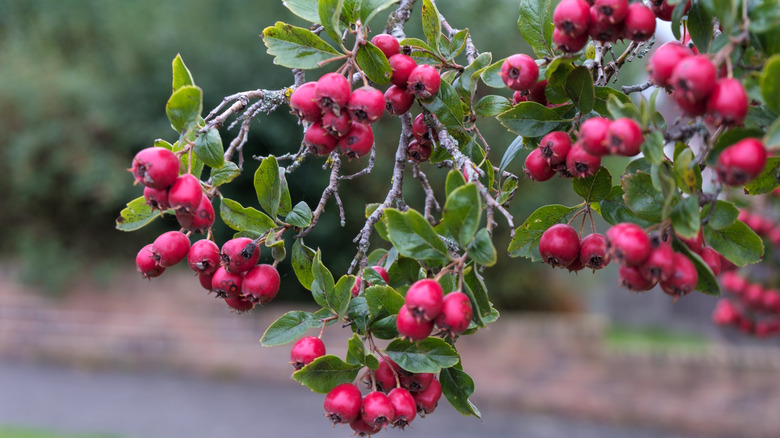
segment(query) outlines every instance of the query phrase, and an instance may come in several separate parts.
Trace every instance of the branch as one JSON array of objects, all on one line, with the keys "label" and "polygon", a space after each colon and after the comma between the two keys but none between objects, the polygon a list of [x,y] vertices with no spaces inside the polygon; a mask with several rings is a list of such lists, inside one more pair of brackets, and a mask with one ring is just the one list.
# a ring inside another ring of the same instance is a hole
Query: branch
[{"label": "branch", "polygon": [[[469,31],[469,33],[466,39],[465,46],[466,55],[469,65],[480,55],[474,44]],[[439,16],[442,28],[448,35],[451,38],[456,34],[462,30],[458,29],[452,27],[440,12]]]},{"label": "branch", "polygon": [[425,199],[424,216],[434,227],[437,223],[432,215],[432,210],[440,211],[441,207],[437,200],[435,199],[434,192],[425,174],[420,169],[418,163],[413,163],[412,169],[414,178],[418,180],[421,184],[425,194]]},{"label": "branch", "polygon": [[318,205],[312,214],[312,219],[310,225],[299,233],[295,238],[302,238],[309,234],[316,225],[321,215],[324,211],[327,202],[331,197],[335,196],[340,212],[341,223],[343,227],[345,223],[345,218],[343,206],[338,195],[339,173],[342,163],[337,151],[333,151],[328,159],[332,162],[331,169],[331,173],[328,186],[324,190]]},{"label": "branch", "polygon": [[416,0],[401,0],[401,1],[398,7],[389,17],[385,28],[385,32],[393,36],[397,39],[401,40],[405,38],[404,26],[411,17]]}]

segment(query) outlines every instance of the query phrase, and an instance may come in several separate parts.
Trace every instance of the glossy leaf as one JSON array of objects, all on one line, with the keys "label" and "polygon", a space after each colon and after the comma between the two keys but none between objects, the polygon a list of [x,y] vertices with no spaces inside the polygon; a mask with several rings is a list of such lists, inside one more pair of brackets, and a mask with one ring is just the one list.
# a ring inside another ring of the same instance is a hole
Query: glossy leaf
[{"label": "glossy leaf", "polygon": [[[435,97],[428,101],[421,101],[422,105],[435,115],[438,120],[450,131],[459,129],[463,129],[463,119],[464,115],[461,101],[459,96],[453,87],[445,81],[442,81],[439,91]],[[454,132],[449,133],[454,134]]]},{"label": "glossy leaf", "polygon": [[692,40],[700,53],[708,53],[713,34],[713,17],[700,2],[692,2],[688,15],[687,25]]},{"label": "glossy leaf", "polygon": [[653,222],[645,220],[634,214],[626,204],[623,198],[623,190],[621,186],[614,186],[606,199],[597,204],[598,208],[597,210],[608,224],[614,225],[618,223],[627,222],[635,223],[645,227],[652,225]]},{"label": "glossy leaf", "polygon": [[342,35],[342,29],[340,20],[342,8],[344,1],[342,0],[319,0],[318,3],[319,21],[322,25],[326,33],[336,42],[341,41]]},{"label": "glossy leaf", "polygon": [[312,216],[312,212],[309,206],[303,200],[297,204],[295,206],[285,218],[285,222],[289,224],[299,228],[303,228],[307,227],[311,224]]},{"label": "glossy leaf", "polygon": [[291,261],[295,274],[302,286],[311,291],[311,286],[314,278],[312,272],[312,267],[315,255],[315,251],[309,248],[304,245],[302,239],[296,239],[292,248],[292,261]]},{"label": "glossy leaf", "polygon": [[370,80],[376,84],[381,85],[388,84],[392,76],[392,70],[387,59],[381,50],[369,42],[364,45],[359,47],[356,57],[357,63],[368,78]]},{"label": "glossy leaf", "polygon": [[319,23],[320,20],[317,0],[283,0],[283,5],[296,15],[312,23]]},{"label": "glossy leaf", "polygon": [[712,204],[708,204],[703,207],[700,215],[702,223],[707,225],[715,230],[722,229],[733,224],[738,219],[739,213],[739,209],[731,202],[721,200],[717,200],[714,205],[714,210]]},{"label": "glossy leaf", "polygon": [[651,176],[643,172],[639,172],[635,174],[622,177],[622,185],[624,193],[623,197],[626,204],[637,217],[653,222],[660,222],[662,219],[662,212],[659,207],[664,205],[665,198],[653,185]]},{"label": "glossy leaf", "polygon": [[210,129],[204,133],[197,136],[194,142],[194,153],[205,165],[216,169],[220,168],[225,164],[223,144],[221,138],[217,129]]},{"label": "glossy leaf", "polygon": [[405,370],[414,373],[437,373],[443,368],[448,368],[453,366],[459,362],[459,357],[456,350],[444,340],[440,338],[429,337],[419,342],[413,342],[403,339],[396,339],[390,343],[385,351],[386,355],[388,356]]},{"label": "glossy leaf", "polygon": [[251,207],[243,207],[236,201],[226,198],[220,198],[220,215],[224,223],[229,227],[238,231],[252,231],[259,234],[263,234],[275,226],[274,221],[269,217],[263,213]]},{"label": "glossy leaf", "polygon": [[699,208],[699,198],[695,195],[691,195],[681,201],[674,206],[671,216],[672,221],[672,225],[676,233],[683,237],[692,239],[696,237],[701,227]]},{"label": "glossy leaf", "polygon": [[690,259],[697,270],[698,278],[696,289],[697,290],[706,294],[716,296],[720,295],[720,287],[718,282],[706,263],[702,259],[698,254],[692,251],[683,243],[679,239],[674,239],[672,243],[673,249],[677,252],[681,253]]},{"label": "glossy leaf", "polygon": [[498,173],[500,177],[503,173],[509,165],[517,156],[524,148],[523,136],[517,136],[512,142],[506,150],[503,155],[500,164]]},{"label": "glossy leaf", "polygon": [[662,132],[654,130],[649,133],[645,136],[645,142],[641,145],[641,150],[644,156],[653,164],[659,164],[665,160],[664,148],[665,142]]},{"label": "glossy leaf", "polygon": [[592,176],[585,178],[576,178],[572,180],[573,190],[588,203],[595,202],[600,202],[608,197],[612,188],[612,177],[608,170],[604,167],[600,167],[598,171]]},{"label": "glossy leaf", "polygon": [[764,247],[762,239],[742,221],[736,221],[730,225],[720,229],[715,229],[710,226],[705,226],[703,229],[705,241],[713,248],[737,266],[744,266],[748,264],[756,263],[760,261],[764,253]]},{"label": "glossy leaf", "polygon": [[330,292],[326,294],[325,298],[329,308],[333,314],[337,316],[339,320],[346,314],[352,294],[351,291],[357,278],[353,275],[343,275],[338,281]]},{"label": "glossy leaf", "polygon": [[595,100],[594,84],[589,70],[585,67],[579,66],[569,73],[566,80],[565,88],[566,94],[574,103],[581,112],[587,114],[593,109]]},{"label": "glossy leaf", "polygon": [[241,171],[235,163],[227,161],[221,168],[212,169],[210,176],[211,181],[211,185],[215,187],[231,182],[241,174]]},{"label": "glossy leaf", "polygon": [[258,201],[260,205],[272,218],[276,218],[281,196],[281,184],[278,163],[275,156],[271,155],[262,160],[254,175],[254,186]]},{"label": "glossy leaf", "polygon": [[348,341],[348,348],[346,358],[346,362],[351,365],[365,365],[366,357],[366,351],[363,342],[357,334],[354,334]]},{"label": "glossy leaf", "polygon": [[363,365],[358,365],[348,364],[336,356],[332,355],[326,355],[318,358],[301,369],[293,373],[293,379],[306,386],[314,392],[323,394],[327,393],[339,384],[353,382]]},{"label": "glossy leaf", "polygon": [[438,11],[434,3],[429,0],[423,0],[422,7],[422,30],[429,44],[434,46],[438,46],[438,42],[441,37],[441,24]]},{"label": "glossy leaf", "polygon": [[263,30],[263,41],[267,47],[269,54],[275,57],[273,63],[290,68],[309,69],[319,68],[319,63],[340,56],[337,51],[318,36],[307,29],[296,27],[282,22],[278,22],[273,26],[268,27]]},{"label": "glossy leaf", "polygon": [[412,258],[431,261],[435,263],[445,262],[449,257],[446,247],[427,220],[418,212],[412,209],[405,212],[401,212],[395,209],[384,209],[384,216],[388,229],[389,239],[402,255]]},{"label": "glossy leaf", "polygon": [[172,63],[172,93],[185,86],[195,86],[193,78],[189,70],[184,63],[180,54],[177,54]]},{"label": "glossy leaf", "polygon": [[191,129],[197,122],[202,110],[202,90],[195,86],[182,86],[171,95],[166,105],[166,113],[173,129],[180,134]]},{"label": "glossy leaf", "polygon": [[482,209],[482,203],[476,185],[472,183],[468,183],[456,189],[449,194],[445,203],[442,214],[442,221],[461,246],[465,248],[474,237],[480,224]]},{"label": "glossy leaf", "polygon": [[512,104],[505,96],[492,95],[488,95],[483,97],[475,104],[474,109],[475,114],[480,117],[494,117],[512,108]]},{"label": "glossy leaf", "polygon": [[368,24],[377,14],[385,10],[391,6],[399,2],[399,0],[357,0],[357,3],[360,3],[360,10],[359,14],[361,21],[364,26]]},{"label": "glossy leaf", "polygon": [[529,258],[533,261],[540,261],[541,257],[539,253],[538,246],[541,235],[549,228],[553,225],[562,222],[569,217],[579,207],[569,207],[561,205],[553,204],[541,207],[532,213],[524,223],[516,229],[514,237],[509,245],[508,249],[510,257],[520,257]]},{"label": "glossy leaf", "polygon": [[311,267],[312,280],[311,287],[312,296],[319,305],[326,308],[330,308],[330,304],[326,298],[333,290],[335,286],[335,282],[331,273],[321,261],[321,251],[318,250],[315,254]]},{"label": "glossy leaf", "polygon": [[153,210],[146,202],[145,198],[142,196],[127,203],[127,207],[120,212],[120,216],[116,220],[116,229],[127,232],[137,230],[145,226],[161,215],[159,211]]},{"label": "glossy leaf", "polygon": [[776,112],[780,112],[780,84],[777,80],[780,75],[780,55],[773,55],[766,62],[760,77],[760,86],[761,94],[767,107]]},{"label": "glossy leaf", "polygon": [[489,267],[494,265],[497,260],[497,253],[491,237],[486,228],[481,228],[476,234],[474,239],[468,244],[467,251],[468,255],[478,264]]},{"label": "glossy leaf", "polygon": [[458,170],[453,169],[448,172],[445,183],[445,194],[448,198],[452,192],[458,188],[466,184],[465,178],[462,173]]},{"label": "glossy leaf", "polygon": [[482,71],[491,65],[492,55],[490,52],[485,52],[480,54],[472,63],[467,66],[459,77],[453,82],[453,86],[462,98],[468,102],[470,102],[475,93],[478,82],[478,79]]},{"label": "glossy leaf", "polygon": [[261,338],[260,343],[266,347],[283,345],[296,340],[303,336],[311,327],[320,324],[315,315],[309,312],[299,311],[290,311],[281,316],[268,327]]},{"label": "glossy leaf", "polygon": [[545,135],[550,132],[557,130],[565,130],[571,125],[572,119],[563,119],[558,112],[535,102],[520,102],[511,109],[497,116],[498,121],[511,132],[524,137],[540,137]]},{"label": "glossy leaf", "polygon": [[487,288],[482,278],[476,270],[474,264],[470,263],[464,270],[464,292],[469,296],[472,301],[472,307],[476,323],[481,326],[484,326],[484,318],[488,317],[493,309],[491,302],[489,300]]},{"label": "glossy leaf", "polygon": [[364,292],[366,302],[371,320],[374,321],[384,318],[388,316],[397,314],[404,303],[404,297],[402,296],[392,288],[388,286],[377,285],[368,287]]},{"label": "glossy leaf", "polygon": [[522,36],[531,47],[539,59],[546,56],[553,57],[553,52],[551,45],[553,31],[552,10],[551,0],[520,0],[520,16],[517,23]]},{"label": "glossy leaf", "polygon": [[780,163],[780,157],[768,157],[766,163],[764,170],[752,181],[745,186],[747,193],[751,195],[757,195],[769,193],[780,186],[780,181],[778,181],[778,175]]},{"label": "glossy leaf", "polygon": [[467,373],[456,367],[450,367],[442,370],[439,376],[443,394],[452,406],[460,413],[464,415],[472,415],[481,419],[481,413],[473,403],[469,400],[475,389],[473,380]]}]

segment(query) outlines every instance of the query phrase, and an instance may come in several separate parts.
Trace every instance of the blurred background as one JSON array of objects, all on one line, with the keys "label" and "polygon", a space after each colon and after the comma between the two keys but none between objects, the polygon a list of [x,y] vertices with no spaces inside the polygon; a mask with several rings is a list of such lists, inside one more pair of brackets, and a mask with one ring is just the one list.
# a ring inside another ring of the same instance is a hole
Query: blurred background
[{"label": "blurred background", "polygon": [[[123,233],[114,229],[114,220],[126,203],[142,194],[126,170],[136,152],[158,139],[176,140],[163,110],[170,93],[170,62],[179,52],[204,93],[204,110],[212,109],[227,95],[243,90],[280,88],[293,83],[290,71],[273,65],[259,34],[276,20],[306,25],[277,2],[229,0],[107,1],[2,0],[0,4],[0,188],[4,200],[0,228],[0,437],[89,436],[104,434],[126,438],[266,434],[346,436],[352,431],[332,428],[320,418],[321,398],[289,379],[288,347],[264,348],[257,343],[267,325],[291,307],[304,310],[310,306],[287,261],[279,265],[284,289],[274,304],[240,316],[205,294],[184,265],[148,283],[135,272],[134,254],[161,232],[174,228],[175,221],[160,220],[139,232]],[[461,417],[446,405],[406,433],[430,436],[471,436],[485,432],[528,436],[780,436],[780,419],[770,411],[780,403],[780,352],[775,341],[756,340],[709,322],[715,299],[697,293],[674,303],[658,290],[633,295],[617,287],[616,268],[574,275],[505,255],[510,233],[499,216],[497,266],[486,271],[486,284],[502,318],[488,329],[459,342],[465,368],[476,380],[475,402],[483,409],[484,421]],[[378,162],[371,176],[341,187],[348,223],[342,230],[334,204],[330,205],[306,244],[323,249],[331,272],[344,273],[355,253],[351,241],[361,227],[364,204],[383,199],[391,173],[385,164],[394,153],[398,120],[385,117],[376,130]],[[517,0],[438,2],[453,27],[469,27],[478,48],[492,49],[494,60],[528,50],[517,29]],[[284,154],[297,149],[302,136],[294,118],[282,111],[257,119],[250,132],[247,155]],[[517,225],[550,198],[567,205],[578,203],[563,179],[537,185],[524,178],[511,209]],[[293,200],[317,204],[329,174],[318,160],[309,160],[288,178]],[[256,164],[249,160],[244,175],[223,193],[247,205],[256,203],[251,181]],[[486,121],[483,128],[497,162],[514,137],[495,122]],[[642,59],[621,73],[618,85],[644,82]],[[411,177],[405,188],[411,206],[423,207],[419,186]],[[343,356],[343,332],[324,335],[330,352]],[[444,171],[423,165],[435,189],[443,186]],[[522,175],[523,152],[507,169]],[[420,29],[418,6],[407,30]],[[218,221],[217,242],[231,235]],[[374,21],[375,32],[382,28],[386,12]],[[356,171],[366,163],[354,162],[347,167]],[[609,162],[618,171],[625,162]],[[223,140],[236,135],[223,129]],[[489,90],[509,97],[508,90]]]}]

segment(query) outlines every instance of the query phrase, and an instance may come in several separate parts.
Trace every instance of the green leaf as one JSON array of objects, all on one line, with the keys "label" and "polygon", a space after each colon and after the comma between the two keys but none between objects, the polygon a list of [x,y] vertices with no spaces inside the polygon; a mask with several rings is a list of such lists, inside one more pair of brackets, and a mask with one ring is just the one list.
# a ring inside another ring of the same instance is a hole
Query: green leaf
[{"label": "green leaf", "polygon": [[372,322],[369,329],[372,335],[380,339],[388,340],[398,338],[399,334],[397,330],[397,315],[390,315]]},{"label": "green leaf", "polygon": [[458,188],[466,184],[465,178],[462,173],[458,170],[453,169],[448,172],[445,183],[445,193],[448,198],[452,192]]},{"label": "green leaf", "polygon": [[330,308],[330,305],[327,300],[328,295],[332,292],[335,286],[334,278],[330,272],[321,261],[321,251],[318,250],[315,254],[311,267],[312,275],[311,291],[314,299],[321,307]]},{"label": "green leaf", "polygon": [[608,170],[604,167],[600,167],[598,171],[592,176],[585,178],[576,178],[572,180],[573,190],[584,199],[586,203],[599,202],[607,198],[611,192],[612,186],[612,177]]},{"label": "green leaf", "polygon": [[443,395],[458,412],[464,415],[472,415],[481,419],[481,413],[477,408],[469,399],[475,389],[473,380],[467,373],[455,367],[443,369],[439,377]]},{"label": "green leaf", "polygon": [[231,182],[241,174],[241,171],[235,163],[229,161],[225,162],[223,166],[219,168],[212,169],[210,176],[211,181],[211,185],[215,187]]},{"label": "green leaf", "polygon": [[518,185],[518,179],[514,177],[509,177],[505,179],[498,196],[496,200],[498,204],[503,204],[509,201],[514,192],[516,192]]},{"label": "green leaf", "polygon": [[720,229],[715,229],[711,226],[705,226],[703,229],[705,240],[709,245],[737,266],[742,266],[759,262],[763,256],[764,252],[764,247],[762,239],[751,229],[744,222],[736,221],[730,225]]},{"label": "green leaf", "polygon": [[363,342],[357,334],[354,334],[348,341],[348,348],[346,358],[346,362],[351,365],[365,365],[366,357],[366,351]]},{"label": "green leaf", "polygon": [[716,296],[720,295],[720,287],[712,272],[700,256],[692,251],[683,243],[678,239],[674,239],[672,245],[675,251],[681,253],[690,259],[697,270],[698,278],[696,289],[697,290],[706,294]]},{"label": "green leaf", "polygon": [[491,237],[487,229],[483,228],[478,231],[474,239],[468,244],[467,251],[468,255],[478,264],[489,267],[494,265],[497,260],[497,253]]},{"label": "green leaf", "polygon": [[623,190],[621,186],[614,186],[611,191],[607,199],[600,202],[598,211],[607,223],[614,225],[618,223],[627,222],[635,223],[643,227],[647,227],[653,224],[653,222],[642,219],[633,213],[629,207],[625,203],[623,196]]},{"label": "green leaf", "polygon": [[514,237],[509,245],[508,249],[510,257],[520,257],[529,258],[533,261],[540,261],[541,257],[539,253],[538,246],[541,235],[549,228],[553,225],[561,222],[568,218],[579,207],[568,207],[561,205],[553,204],[541,207],[532,213],[524,223],[516,229]]},{"label": "green leaf", "polygon": [[262,345],[267,347],[283,345],[296,340],[305,334],[310,328],[319,324],[319,322],[315,315],[309,312],[299,311],[289,311],[275,321],[267,328],[260,341]]},{"label": "green leaf", "polygon": [[469,29],[462,29],[452,36],[451,40],[441,39],[439,42],[439,52],[448,60],[452,60],[460,54],[464,49],[466,44],[466,40],[469,35]]},{"label": "green leaf", "polygon": [[219,169],[225,164],[224,155],[224,151],[221,138],[217,129],[210,129],[204,133],[197,136],[194,142],[194,153],[203,163],[212,168]]},{"label": "green leaf", "polygon": [[[717,200],[713,209],[712,204],[708,204],[703,207],[700,215],[702,223],[707,225],[716,230],[722,229],[733,224],[737,219],[739,215],[739,209],[731,202],[721,200]],[[712,214],[710,214],[710,210],[712,210]]]},{"label": "green leaf", "polygon": [[275,57],[274,63],[290,68],[309,69],[318,68],[320,63],[334,58],[340,55],[336,50],[314,33],[306,29],[293,26],[282,22],[278,22],[273,26],[265,28],[262,35],[269,54]]},{"label": "green leaf", "polygon": [[436,47],[441,37],[441,24],[438,11],[434,3],[429,0],[423,0],[422,9],[422,26],[423,32],[429,44]]},{"label": "green leaf", "polygon": [[348,309],[350,299],[353,297],[351,291],[357,278],[353,275],[344,275],[339,280],[331,291],[325,297],[328,304],[328,308],[340,319],[345,315]]},{"label": "green leaf", "polygon": [[464,285],[465,287],[463,292],[467,294],[472,301],[473,311],[475,322],[481,326],[485,325],[483,319],[489,316],[493,309],[488,297],[487,288],[483,280],[479,275],[472,262],[464,270]]},{"label": "green leaf", "polygon": [[492,54],[489,52],[485,52],[480,54],[472,63],[468,65],[457,79],[453,82],[453,86],[464,101],[470,102],[476,91],[479,75],[490,65],[492,58]]},{"label": "green leaf", "polygon": [[367,43],[359,48],[356,57],[357,64],[371,81],[379,85],[387,84],[390,80],[392,76],[392,70],[388,61],[382,51],[371,43]]},{"label": "green leaf", "polygon": [[392,288],[388,286],[377,285],[368,287],[364,292],[366,302],[371,320],[375,321],[391,315],[396,315],[405,302],[404,298]]},{"label": "green leaf", "polygon": [[116,220],[116,229],[127,232],[137,230],[145,226],[161,215],[161,213],[153,210],[146,202],[145,198],[142,196],[127,203],[127,207],[120,212],[120,216]]},{"label": "green leaf", "polygon": [[625,203],[635,215],[648,221],[656,223],[662,221],[662,210],[659,208],[664,205],[665,199],[662,193],[657,190],[653,185],[651,176],[643,172],[637,172],[636,174],[623,176],[622,180],[623,196]]},{"label": "green leaf", "polygon": [[528,101],[519,103],[509,110],[497,116],[497,120],[510,131],[518,135],[530,138],[543,136],[550,132],[557,130],[564,130],[571,126],[572,119],[563,119],[558,111],[546,107],[538,103]]},{"label": "green leaf", "polygon": [[681,19],[684,14],[685,5],[686,1],[679,1],[675,3],[669,3],[675,5],[673,10],[671,20],[673,34],[676,40],[681,40],[681,35],[680,31],[681,27]]},{"label": "green leaf", "polygon": [[399,2],[399,0],[363,0],[357,2],[360,3],[360,13],[359,13],[361,21],[364,26],[368,24],[377,14],[385,10],[391,6]]},{"label": "green leaf", "polygon": [[699,208],[699,200],[697,195],[691,195],[676,204],[671,215],[672,225],[676,233],[686,238],[695,238],[698,234],[701,227]]},{"label": "green leaf", "polygon": [[780,75],[780,55],[772,55],[766,62],[760,77],[760,86],[761,94],[767,107],[771,108],[774,112],[780,112],[780,84],[777,80]]},{"label": "green leaf", "polygon": [[390,343],[385,351],[386,355],[388,356],[405,370],[414,373],[438,373],[441,369],[451,367],[459,362],[459,357],[456,350],[444,340],[440,338],[429,337],[424,340],[417,342],[413,342],[403,339],[396,339]]},{"label": "green leaf", "polygon": [[662,132],[655,130],[649,133],[645,138],[645,142],[641,145],[641,150],[644,156],[653,164],[661,164],[665,159],[664,149],[665,141]]},{"label": "green leaf", "polygon": [[700,53],[708,53],[713,34],[713,17],[700,2],[692,2],[688,15],[687,25],[692,40]]},{"label": "green leaf", "polygon": [[615,93],[610,93],[606,100],[608,113],[613,119],[624,118],[631,118],[636,120],[640,119],[640,114],[639,110],[631,101],[627,102],[623,101]]},{"label": "green leaf", "polygon": [[280,215],[286,215],[290,213],[293,208],[288,185],[285,174],[285,169],[281,167],[279,169],[279,174],[281,186],[281,196],[278,213]]},{"label": "green leaf", "polygon": [[340,42],[342,38],[342,31],[340,18],[343,4],[343,0],[318,0],[319,22],[322,24],[325,31],[335,42]]},{"label": "green leaf", "polygon": [[312,267],[315,255],[315,251],[309,248],[304,245],[302,239],[296,239],[292,248],[292,261],[291,261],[295,274],[302,286],[304,286],[307,290],[311,290],[311,286],[313,281]]},{"label": "green leaf", "polygon": [[438,120],[453,134],[452,130],[463,129],[463,110],[459,95],[451,85],[445,81],[442,81],[439,91],[436,96],[429,101],[425,102],[421,102],[425,108],[435,115]]},{"label": "green leaf", "polygon": [[523,37],[532,48],[538,58],[553,56],[553,51],[551,45],[553,28],[551,0],[520,0],[520,16],[517,23],[520,31]]},{"label": "green leaf", "polygon": [[752,33],[766,33],[777,29],[780,24],[780,8],[778,8],[777,0],[766,0],[750,6],[749,16],[750,20],[750,24],[749,28]]},{"label": "green leaf", "polygon": [[508,166],[523,149],[524,144],[522,136],[517,136],[512,142],[506,150],[503,155],[500,163],[498,173],[500,177]]},{"label": "green leaf", "polygon": [[271,155],[263,159],[254,176],[254,186],[260,206],[274,219],[277,215],[281,197],[281,180],[280,180],[278,163],[275,156]]},{"label": "green leaf", "polygon": [[480,77],[485,84],[493,88],[506,89],[506,86],[499,74],[502,66],[506,58],[504,58],[481,70]]},{"label": "green leaf", "polygon": [[568,76],[575,68],[572,64],[573,59],[561,58],[555,58],[547,67],[544,74],[548,81],[547,87],[545,89],[545,94],[549,103],[558,104],[567,102],[571,99],[567,94],[566,84]]},{"label": "green leaf", "polygon": [[319,23],[320,19],[318,7],[318,1],[314,0],[285,0],[281,3],[293,13],[298,16],[312,23]]},{"label": "green leaf", "polygon": [[464,249],[474,237],[479,226],[482,210],[482,203],[476,185],[471,182],[452,191],[447,197],[442,214],[442,220],[444,224]]},{"label": "green leaf", "polygon": [[630,97],[620,91],[616,90],[616,89],[604,86],[598,86],[594,88],[595,95],[594,110],[602,116],[610,116],[610,112],[607,103],[612,95],[622,104],[634,106]]},{"label": "green leaf", "polygon": [[384,217],[388,227],[389,239],[402,255],[417,259],[427,260],[436,263],[445,262],[449,257],[446,247],[433,228],[423,216],[415,210],[411,209],[406,212],[401,212],[395,209],[384,209]]},{"label": "green leaf", "polygon": [[347,313],[347,317],[352,323],[352,329],[361,334],[365,334],[368,329],[370,320],[368,309],[366,302],[365,297],[361,295],[350,300],[350,301]]},{"label": "green leaf", "polygon": [[184,63],[180,54],[177,54],[172,63],[172,93],[185,86],[191,86],[195,85],[191,73]]},{"label": "green leaf", "polygon": [[202,110],[202,90],[195,86],[182,86],[171,95],[166,105],[166,113],[173,129],[178,133],[182,133],[189,130],[196,125]]},{"label": "green leaf", "polygon": [[303,228],[307,227],[311,224],[312,216],[312,212],[309,206],[303,201],[302,201],[295,205],[295,206],[285,218],[285,222],[289,224],[299,228]]},{"label": "green leaf", "polygon": [[488,95],[483,97],[475,104],[474,109],[475,114],[480,117],[494,117],[512,108],[512,104],[505,96],[492,95]]},{"label": "green leaf", "polygon": [[585,67],[579,66],[569,73],[566,80],[565,88],[566,94],[574,103],[581,112],[586,114],[593,110],[595,97],[593,80],[589,70]]},{"label": "green leaf", "polygon": [[345,362],[336,356],[332,355],[326,355],[318,358],[301,369],[293,373],[293,379],[306,386],[315,393],[327,393],[339,384],[353,382],[363,365],[353,365]]},{"label": "green leaf", "polygon": [[757,195],[769,193],[780,186],[780,181],[778,181],[778,166],[780,166],[780,157],[770,157],[766,159],[766,164],[763,171],[752,181],[745,185],[745,189],[749,195]]},{"label": "green leaf", "polygon": [[767,148],[771,148],[775,147],[780,146],[780,117],[768,128],[763,140],[764,143]]},{"label": "green leaf", "polygon": [[220,198],[220,215],[224,223],[229,227],[238,231],[252,231],[259,234],[263,234],[275,226],[274,221],[262,212],[250,207],[245,208],[235,201],[227,198]]},{"label": "green leaf", "polygon": [[697,193],[701,188],[702,180],[700,167],[695,161],[695,157],[691,149],[686,147],[677,150],[675,154],[673,168],[673,174],[676,185],[682,189],[686,193]]}]

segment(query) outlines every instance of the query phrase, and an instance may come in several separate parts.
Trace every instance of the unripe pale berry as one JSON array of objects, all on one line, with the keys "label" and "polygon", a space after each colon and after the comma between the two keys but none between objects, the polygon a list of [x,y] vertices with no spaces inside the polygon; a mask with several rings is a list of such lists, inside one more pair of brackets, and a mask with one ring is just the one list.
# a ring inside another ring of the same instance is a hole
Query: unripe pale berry
[{"label": "unripe pale berry", "polygon": [[555,171],[548,163],[543,154],[541,149],[537,148],[530,152],[525,161],[524,171],[527,176],[533,180],[542,182],[550,179],[555,175]]},{"label": "unripe pale berry", "polygon": [[241,292],[246,298],[254,303],[264,304],[270,302],[278,293],[280,286],[280,277],[278,271],[273,265],[265,264],[261,264],[253,267],[245,274],[241,287]]},{"label": "unripe pale berry", "polygon": [[203,239],[195,242],[191,247],[188,253],[187,259],[188,265],[191,269],[197,273],[205,273],[209,275],[213,274],[220,267],[220,251],[218,246],[211,240]]},{"label": "unripe pale berry", "polygon": [[418,66],[415,60],[407,55],[401,53],[392,56],[388,59],[392,72],[391,82],[395,85],[406,90],[410,73]]},{"label": "unripe pale berry", "polygon": [[441,83],[441,78],[439,73],[433,66],[426,64],[421,64],[414,68],[410,73],[407,82],[407,91],[415,97],[422,100],[430,99],[438,93]]},{"label": "unripe pale berry", "polygon": [[724,149],[718,158],[718,163],[716,169],[719,178],[724,184],[732,186],[741,186],[755,179],[763,170],[766,164],[767,152],[762,142],[755,138],[746,138]]},{"label": "unripe pale berry", "polygon": [[152,245],[152,252],[159,265],[163,267],[168,267],[177,264],[186,258],[190,248],[190,243],[189,239],[184,233],[177,231],[169,231],[156,238]]},{"label": "unripe pale berry", "polygon": [[327,73],[318,80],[315,87],[315,100],[323,112],[329,110],[335,114],[340,115],[341,110],[347,103],[350,96],[351,88],[348,80],[343,75],[336,73]]},{"label": "unripe pale berry", "polygon": [[359,158],[369,153],[374,143],[374,138],[372,129],[369,125],[365,125],[361,123],[353,123],[349,132],[337,142],[341,151],[348,159]]},{"label": "unripe pale berry", "polygon": [[312,362],[316,359],[326,354],[326,349],[324,343],[320,338],[312,336],[308,336],[300,339],[295,343],[291,350],[290,357],[290,362],[297,371]]},{"label": "unripe pale berry", "polygon": [[436,325],[445,331],[451,337],[461,333],[467,329],[472,319],[473,313],[470,300],[468,296],[461,292],[451,292],[444,297],[442,304],[441,311],[435,320]]},{"label": "unripe pale berry", "polygon": [[149,147],[138,152],[135,156],[132,162],[131,171],[136,181],[147,187],[159,189],[165,189],[171,186],[177,178],[179,174],[180,161],[172,151],[159,147]]},{"label": "unripe pale berry", "polygon": [[143,278],[153,278],[159,276],[165,271],[165,267],[161,266],[155,258],[152,249],[152,244],[146,244],[138,253],[136,257],[136,264],[138,272],[142,274]]},{"label": "unripe pale berry", "polygon": [[342,383],[330,390],[326,396],[324,402],[325,415],[335,424],[340,423],[350,423],[359,418],[362,404],[362,395],[358,387],[351,383]]},{"label": "unripe pale berry", "polygon": [[510,89],[524,91],[529,90],[537,82],[539,74],[539,70],[537,65],[534,60],[530,56],[523,54],[515,54],[506,58],[501,67],[499,74],[506,86]]},{"label": "unripe pale berry", "polygon": [[717,81],[715,87],[707,100],[707,120],[711,123],[716,125],[731,126],[740,125],[745,120],[748,110],[748,97],[744,87],[739,80],[731,78],[724,78]]},{"label": "unripe pale berry", "polygon": [[371,39],[371,43],[382,51],[386,58],[390,59],[389,58],[394,55],[400,53],[400,44],[396,38],[389,34],[377,34]]},{"label": "unripe pale berry", "polygon": [[177,178],[169,190],[168,196],[168,200],[171,207],[177,210],[182,210],[189,213],[193,213],[199,206],[202,200],[203,192],[198,178],[191,174],[183,174]]},{"label": "unripe pale berry", "polygon": [[315,92],[316,82],[307,82],[296,89],[290,97],[290,106],[295,114],[302,120],[309,122],[315,122],[321,119],[322,115],[322,110],[316,101],[316,97]]},{"label": "unripe pale berry", "polygon": [[565,267],[571,264],[575,259],[579,257],[580,240],[576,230],[568,224],[559,223],[552,226],[546,230],[542,235],[539,242],[539,251],[543,261],[554,267]]},{"label": "unripe pale berry", "polygon": [[226,241],[221,248],[221,257],[222,263],[229,272],[244,273],[248,271],[257,264],[261,253],[260,248],[251,238],[243,237],[239,237]]},{"label": "unripe pale berry", "polygon": [[661,87],[671,87],[671,77],[675,67],[684,59],[693,56],[693,52],[686,46],[676,41],[672,41],[664,44],[655,50],[653,54],[650,58],[647,65],[650,78],[652,82]]}]

